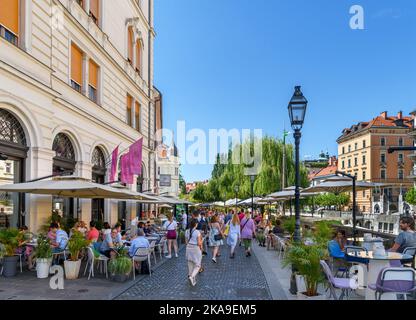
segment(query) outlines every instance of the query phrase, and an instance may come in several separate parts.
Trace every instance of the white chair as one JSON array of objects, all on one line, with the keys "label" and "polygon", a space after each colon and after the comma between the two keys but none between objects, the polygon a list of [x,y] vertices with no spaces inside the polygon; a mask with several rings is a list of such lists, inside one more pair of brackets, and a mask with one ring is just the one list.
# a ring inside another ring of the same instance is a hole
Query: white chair
[{"label": "white chair", "polygon": [[287,251],[287,246],[284,240],[283,239],[279,239],[279,242],[278,240],[280,250],[279,251],[279,257],[280,259],[284,259],[286,257]]},{"label": "white chair", "polygon": [[133,266],[132,265],[133,271],[133,276],[135,281],[135,262],[141,262],[146,261],[148,262],[150,275],[151,277],[151,268],[150,249],[148,248],[138,248],[132,258]]},{"label": "white chair", "polygon": [[156,241],[151,241],[150,244],[150,248],[149,248],[151,256],[152,255],[153,255],[155,263],[155,264],[157,263],[156,259],[156,255],[155,251]]},{"label": "white chair", "polygon": [[[93,278],[94,276],[94,265],[95,261],[99,261],[97,262],[100,263],[100,268],[101,272],[105,272],[107,280],[108,278],[108,262],[109,258],[101,254],[98,258],[96,257],[95,256],[93,251],[91,247],[87,247],[87,263],[84,272],[84,276],[85,276],[89,265],[89,273],[88,280],[90,280],[91,274]],[[105,270],[102,270],[101,265],[102,262],[103,268]]]},{"label": "white chair", "polygon": [[160,242],[156,245],[158,249],[160,256],[161,260],[162,259],[162,255],[164,252],[165,244],[166,246],[167,241],[166,237],[163,237]]}]

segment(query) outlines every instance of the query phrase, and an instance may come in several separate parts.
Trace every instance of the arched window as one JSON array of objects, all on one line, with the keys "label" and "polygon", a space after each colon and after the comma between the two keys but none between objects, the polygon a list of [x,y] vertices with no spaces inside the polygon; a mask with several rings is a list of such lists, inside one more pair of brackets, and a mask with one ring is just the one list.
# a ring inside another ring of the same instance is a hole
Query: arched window
[{"label": "arched window", "polygon": [[16,145],[25,146],[26,148],[26,140],[24,131],[20,123],[11,113],[6,110],[0,108],[0,140],[4,142]]},{"label": "arched window", "polygon": [[[55,156],[53,159],[53,175],[60,175],[64,174],[69,175],[74,173],[76,164],[75,159],[75,154],[74,150],[73,145],[68,136],[64,133],[60,133],[55,136],[52,148],[55,152]],[[66,218],[73,218],[75,209],[74,202],[74,198],[62,198],[58,196],[52,196],[52,210]]]},{"label": "arched window", "polygon": [[[2,184],[25,182],[25,161],[28,149],[25,133],[22,126],[17,118],[11,113],[4,109],[0,109],[0,170],[2,170],[1,178]],[[0,215],[0,228],[18,227],[25,224],[25,216],[21,214],[25,211],[25,199],[23,193],[7,192],[0,192],[0,202],[1,206]]]},{"label": "arched window", "polygon": [[68,161],[75,162],[75,155],[73,146],[69,138],[66,134],[62,133],[59,133],[55,138],[54,140],[52,149],[56,154],[55,158]]},{"label": "arched window", "polygon": [[93,152],[92,157],[93,172],[94,171],[98,171],[102,172],[103,170],[105,173],[106,168],[105,157],[103,152],[100,147],[96,147]]},{"label": "arched window", "polygon": [[[103,184],[105,183],[106,165],[105,160],[105,156],[101,148],[97,147],[93,150],[91,162],[92,162],[92,181],[96,183]],[[104,222],[104,218],[105,204],[104,199],[92,199],[91,220],[97,222],[99,226]]]}]

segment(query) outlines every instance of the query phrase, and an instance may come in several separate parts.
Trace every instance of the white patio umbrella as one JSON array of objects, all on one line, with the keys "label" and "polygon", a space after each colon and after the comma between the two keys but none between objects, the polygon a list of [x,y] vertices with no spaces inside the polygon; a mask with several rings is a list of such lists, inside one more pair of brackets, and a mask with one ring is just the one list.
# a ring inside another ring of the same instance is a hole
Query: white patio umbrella
[{"label": "white patio umbrella", "polygon": [[[239,202],[238,205],[240,205],[244,206],[248,205],[248,206],[252,204],[252,198],[249,198],[245,200]],[[258,201],[262,199],[259,197],[254,197],[253,199],[253,203],[256,204],[258,204]]]},{"label": "white patio umbrella", "polygon": [[225,202],[225,205],[228,206],[233,206],[237,205],[240,200],[241,202],[241,200],[237,198],[232,198],[234,199],[230,199]]},{"label": "white patio umbrella", "polygon": [[55,177],[50,180],[43,180],[23,183],[0,185],[0,191],[7,192],[17,192],[48,195],[55,195],[63,197],[80,198],[106,198],[132,200],[153,200],[153,198],[142,193],[132,191],[127,189],[117,188],[92,182],[90,180],[78,177],[71,176],[69,177]]},{"label": "white patio umbrella", "polygon": [[219,201],[215,202],[211,205],[219,207],[224,207],[225,206],[224,203],[225,202]]},{"label": "white patio umbrella", "polygon": [[[333,176],[316,185],[302,190],[301,194],[309,193],[328,192],[336,193],[351,192],[353,187],[352,183],[352,179],[345,177]],[[365,190],[382,186],[386,185],[384,184],[376,183],[372,183],[364,181],[356,181],[356,191]]]},{"label": "white patio umbrella", "polygon": [[[353,192],[353,181],[351,178],[335,175],[314,186],[310,187],[303,190],[302,192],[330,192],[334,193]],[[366,181],[355,181],[355,191],[365,190],[382,186],[385,186],[385,184],[365,182]],[[356,208],[353,207],[352,213],[353,217],[353,232],[354,238],[356,233]],[[353,194],[353,202],[355,200]]]}]

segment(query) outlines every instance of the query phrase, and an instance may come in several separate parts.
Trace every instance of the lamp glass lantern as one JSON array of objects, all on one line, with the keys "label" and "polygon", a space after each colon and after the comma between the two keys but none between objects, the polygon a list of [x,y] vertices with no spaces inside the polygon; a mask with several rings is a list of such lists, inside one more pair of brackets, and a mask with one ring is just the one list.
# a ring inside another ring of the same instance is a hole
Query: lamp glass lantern
[{"label": "lamp glass lantern", "polygon": [[308,102],[301,91],[301,86],[296,86],[295,91],[289,103],[288,108],[291,125],[294,130],[297,131],[301,129],[303,125],[307,107]]}]

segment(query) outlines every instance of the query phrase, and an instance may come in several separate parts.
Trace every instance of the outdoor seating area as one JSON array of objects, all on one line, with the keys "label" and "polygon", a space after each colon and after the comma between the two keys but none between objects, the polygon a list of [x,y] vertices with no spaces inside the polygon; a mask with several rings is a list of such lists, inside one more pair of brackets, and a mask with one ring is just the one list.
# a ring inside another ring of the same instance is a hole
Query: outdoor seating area
[{"label": "outdoor seating area", "polygon": [[[296,243],[291,235],[291,229],[294,219],[283,218],[284,227],[279,234],[271,232],[266,239],[267,244],[266,251],[276,250],[275,261],[289,271],[294,266],[297,288],[297,292],[292,292],[292,299],[301,299],[340,300],[403,300],[416,299],[416,292],[415,247],[408,247],[402,253],[385,251],[379,252],[383,239],[370,237],[366,234],[362,237],[357,237],[355,243],[338,230],[332,221],[318,221],[311,227],[307,225],[302,226],[303,239],[301,243]],[[341,247],[340,243],[346,245]],[[369,248],[369,243],[373,244]]]},{"label": "outdoor seating area", "polygon": [[[49,277],[50,267],[54,265],[61,265],[64,269],[66,279],[76,279],[80,277],[85,277],[89,280],[99,275],[103,278],[123,282],[129,279],[135,279],[136,273],[147,274],[151,275],[152,269],[158,262],[162,261],[166,249],[166,231],[156,224],[148,225],[146,231],[151,232],[146,234],[142,231],[143,241],[149,245],[145,248],[137,248],[132,255],[131,250],[131,244],[137,237],[126,232],[121,232],[121,226],[117,225],[110,229],[97,230],[93,221],[89,230],[81,228],[82,223],[77,223],[68,234],[65,230],[61,229],[59,222],[52,222],[49,227],[47,233],[34,234],[22,228],[18,230],[12,228],[0,230],[0,275],[6,278],[17,277],[21,274],[30,274],[40,279]],[[108,249],[108,241],[110,237],[113,241]],[[110,234],[107,230],[112,230]]]}]

